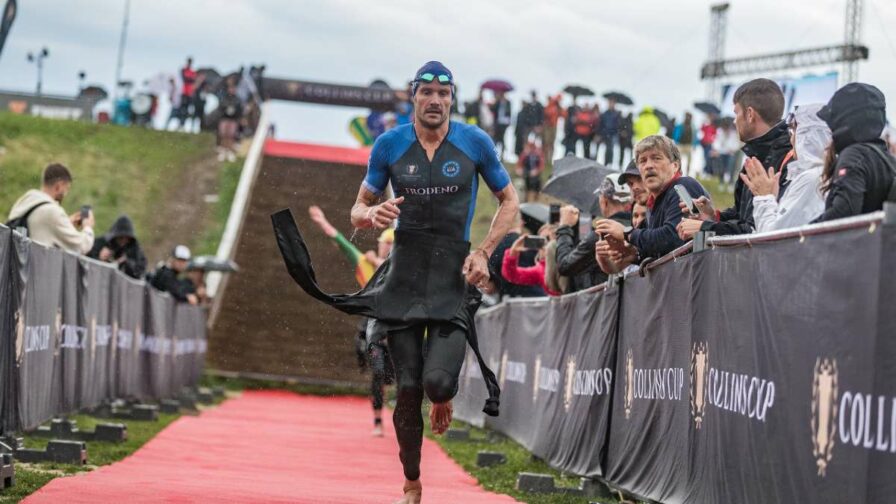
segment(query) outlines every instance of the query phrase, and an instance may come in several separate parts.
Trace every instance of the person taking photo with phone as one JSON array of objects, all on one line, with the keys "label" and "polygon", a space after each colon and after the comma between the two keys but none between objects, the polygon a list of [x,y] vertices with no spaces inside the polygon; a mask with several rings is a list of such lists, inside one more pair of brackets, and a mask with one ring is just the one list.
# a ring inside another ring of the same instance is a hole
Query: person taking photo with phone
[{"label": "person taking photo with phone", "polygon": [[78,254],[87,254],[94,244],[94,218],[92,210],[87,207],[84,212],[79,211],[67,216],[61,204],[71,188],[73,180],[71,173],[67,167],[58,163],[52,163],[44,169],[41,189],[31,189],[18,199],[10,211],[6,225],[13,229],[24,229],[32,241],[51,247],[57,247]]},{"label": "person taking photo with phone", "polygon": [[605,219],[598,222],[594,230],[605,237],[610,244],[621,251],[626,249],[626,243],[631,244],[637,252],[637,256],[628,259],[638,264],[644,258],[658,258],[672,251],[686,242],[679,236],[676,228],[683,217],[679,204],[680,199],[674,187],[681,185],[694,200],[708,194],[701,184],[695,179],[682,175],[680,169],[681,158],[679,150],[671,139],[660,135],[651,135],[642,140],[635,146],[635,158],[644,186],[649,194],[646,204],[648,211],[646,225],[639,229],[624,226],[616,221]]},{"label": "person taking photo with phone", "polygon": [[[545,224],[540,228],[537,236],[527,235],[520,235],[506,252],[502,263],[501,274],[506,280],[517,285],[535,285],[539,286],[552,296],[558,296],[563,293],[550,288],[546,281],[546,260],[545,251],[549,242],[555,240],[555,225]],[[535,266],[525,267],[519,265],[520,254],[526,250],[538,250]]]}]

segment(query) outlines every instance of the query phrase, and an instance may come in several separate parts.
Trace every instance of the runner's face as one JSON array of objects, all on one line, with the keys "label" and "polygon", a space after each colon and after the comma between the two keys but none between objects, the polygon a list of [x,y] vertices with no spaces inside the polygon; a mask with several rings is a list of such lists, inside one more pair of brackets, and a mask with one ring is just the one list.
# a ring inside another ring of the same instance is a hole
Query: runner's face
[{"label": "runner's face", "polygon": [[443,125],[448,119],[452,100],[451,89],[450,85],[444,85],[434,81],[429,83],[421,83],[414,96],[415,114],[417,123],[426,128],[435,129]]}]

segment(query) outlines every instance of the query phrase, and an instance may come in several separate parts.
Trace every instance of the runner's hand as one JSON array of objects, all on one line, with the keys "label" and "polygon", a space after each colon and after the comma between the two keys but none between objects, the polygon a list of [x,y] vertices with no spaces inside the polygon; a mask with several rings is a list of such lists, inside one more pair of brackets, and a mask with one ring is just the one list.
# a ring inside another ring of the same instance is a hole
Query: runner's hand
[{"label": "runner's hand", "polygon": [[404,201],[404,197],[400,197],[388,200],[378,205],[371,207],[368,211],[368,216],[373,226],[379,229],[384,229],[390,227],[393,221],[398,218],[401,212],[398,206]]},{"label": "runner's hand", "polygon": [[476,249],[469,254],[464,263],[462,271],[465,277],[467,283],[481,289],[485,288],[489,277],[488,267],[486,253],[480,249]]}]

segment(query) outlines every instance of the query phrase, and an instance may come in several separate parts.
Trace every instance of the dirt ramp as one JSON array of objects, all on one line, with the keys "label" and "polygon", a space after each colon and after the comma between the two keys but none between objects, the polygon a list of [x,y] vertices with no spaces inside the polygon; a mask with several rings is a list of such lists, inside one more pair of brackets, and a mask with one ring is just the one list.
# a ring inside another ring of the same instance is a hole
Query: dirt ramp
[{"label": "dirt ramp", "polygon": [[[351,235],[350,210],[365,172],[364,166],[355,163],[336,163],[319,159],[268,156],[263,159],[251,197],[234,258],[242,270],[229,278],[218,317],[210,333],[209,367],[222,370],[273,374],[315,379],[365,382],[366,378],[359,374],[353,345],[358,319],[341,313],[316,301],[302,291],[287,274],[272,231],[270,215],[283,208],[291,208],[309,248],[320,285],[330,292],[353,292],[358,290],[353,266],[330,239],[321,233],[308,216],[307,207],[314,204],[322,208],[331,222],[347,236]],[[375,232],[357,232],[355,243],[362,251],[375,248]]]}]

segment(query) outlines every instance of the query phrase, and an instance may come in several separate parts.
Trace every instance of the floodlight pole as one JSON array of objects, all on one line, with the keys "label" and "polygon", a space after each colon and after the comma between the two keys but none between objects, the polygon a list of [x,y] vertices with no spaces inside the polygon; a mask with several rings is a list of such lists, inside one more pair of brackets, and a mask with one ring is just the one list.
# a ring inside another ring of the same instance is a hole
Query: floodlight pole
[{"label": "floodlight pole", "polygon": [[117,100],[119,83],[121,81],[121,76],[123,64],[123,60],[129,22],[129,15],[131,0],[126,0],[125,5],[125,9],[120,38],[119,43],[115,78],[114,89],[114,96]]},{"label": "floodlight pole", "polygon": [[27,60],[36,64],[37,70],[37,74],[36,95],[40,96],[42,92],[42,84],[43,62],[49,55],[49,50],[45,47],[35,54],[30,52],[27,55]]}]

